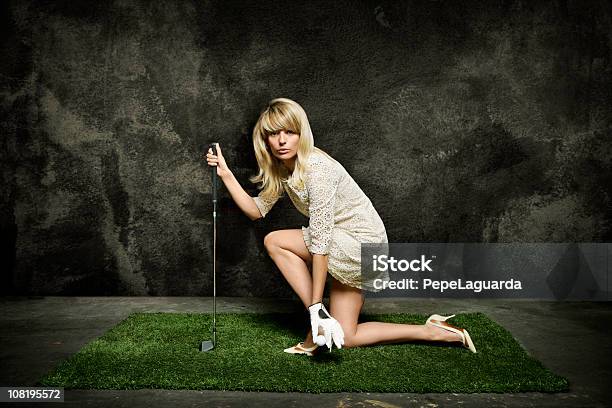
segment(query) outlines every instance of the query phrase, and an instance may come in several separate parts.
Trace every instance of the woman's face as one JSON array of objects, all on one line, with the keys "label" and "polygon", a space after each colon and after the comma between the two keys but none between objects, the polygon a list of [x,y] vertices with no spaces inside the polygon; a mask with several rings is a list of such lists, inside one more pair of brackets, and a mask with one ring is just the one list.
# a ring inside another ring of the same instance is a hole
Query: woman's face
[{"label": "woman's face", "polygon": [[268,137],[268,144],[273,155],[279,159],[285,160],[293,159],[297,154],[299,138],[299,134],[286,130],[281,130],[276,133],[270,134]]}]

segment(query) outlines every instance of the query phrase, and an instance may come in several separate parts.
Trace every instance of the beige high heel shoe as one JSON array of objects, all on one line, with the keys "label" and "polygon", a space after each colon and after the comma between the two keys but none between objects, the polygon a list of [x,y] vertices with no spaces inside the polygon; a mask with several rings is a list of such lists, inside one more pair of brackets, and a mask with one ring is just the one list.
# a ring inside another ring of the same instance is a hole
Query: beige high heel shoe
[{"label": "beige high heel shoe", "polygon": [[431,324],[431,320],[445,321],[457,315],[454,314],[449,316],[443,316],[436,314],[432,314],[434,315],[429,316],[426,322],[426,324]]},{"label": "beige high heel shoe", "polygon": [[302,342],[301,342],[296,345],[295,346],[284,349],[284,352],[291,354],[303,354],[309,356],[313,356],[315,351],[319,346],[316,344],[313,346],[309,348],[304,347]]},{"label": "beige high heel shoe", "polygon": [[427,319],[426,324],[444,329],[461,335],[462,339],[462,343],[464,347],[475,353],[477,352],[473,342],[467,330],[450,324],[445,321],[455,316],[454,314],[449,316],[442,316],[437,314],[433,314]]}]

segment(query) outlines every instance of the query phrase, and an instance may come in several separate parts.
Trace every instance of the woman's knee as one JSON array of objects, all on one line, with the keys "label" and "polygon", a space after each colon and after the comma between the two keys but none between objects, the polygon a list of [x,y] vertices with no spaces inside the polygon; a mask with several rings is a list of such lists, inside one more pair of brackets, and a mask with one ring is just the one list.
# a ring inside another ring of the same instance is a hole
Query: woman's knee
[{"label": "woman's knee", "polygon": [[269,255],[272,256],[276,254],[280,249],[289,251],[297,256],[309,265],[312,261],[312,256],[309,252],[305,244],[301,230],[297,229],[298,230],[279,230],[268,233],[264,238],[264,245]]},{"label": "woman's knee", "polygon": [[356,334],[354,333],[349,332],[343,328],[345,332],[343,348],[351,348],[358,347],[359,345],[356,340]]},{"label": "woman's knee", "polygon": [[273,251],[279,246],[279,240],[278,238],[280,231],[273,231],[269,233],[264,237],[264,246],[269,253]]}]

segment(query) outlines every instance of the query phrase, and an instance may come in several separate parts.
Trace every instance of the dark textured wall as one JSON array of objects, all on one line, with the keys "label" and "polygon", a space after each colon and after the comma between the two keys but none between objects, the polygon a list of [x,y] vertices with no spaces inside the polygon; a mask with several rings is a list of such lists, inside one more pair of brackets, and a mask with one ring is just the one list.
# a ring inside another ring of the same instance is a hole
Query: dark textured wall
[{"label": "dark textured wall", "polygon": [[[1,79],[2,102],[1,192],[2,286],[4,293],[99,295],[210,295],[212,287],[210,173],[200,155],[209,142],[219,139],[231,168],[252,196],[257,191],[247,180],[257,170],[249,135],[259,112],[270,98],[282,96],[297,100],[308,111],[317,144],[337,158],[371,198],[386,224],[392,242],[602,242],[611,240],[612,152],[611,134],[612,64],[611,4],[606,1],[381,1],[253,2],[218,0],[185,2],[109,1],[3,2]],[[224,189],[219,221],[218,294],[226,296],[291,296],[291,291],[265,252],[262,241],[268,230],[299,227],[307,222],[283,199],[266,219],[253,223],[236,208]]]}]

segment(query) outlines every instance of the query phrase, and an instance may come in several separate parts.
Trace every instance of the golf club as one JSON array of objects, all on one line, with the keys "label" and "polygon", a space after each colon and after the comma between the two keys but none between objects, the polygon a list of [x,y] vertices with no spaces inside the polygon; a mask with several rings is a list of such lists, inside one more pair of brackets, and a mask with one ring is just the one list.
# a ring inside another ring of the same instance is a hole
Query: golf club
[{"label": "golf club", "polygon": [[[200,343],[200,351],[203,352],[211,351],[216,345],[216,227],[217,205],[217,200],[218,180],[216,172],[217,171],[216,166],[212,166],[212,191],[213,213],[213,317],[212,336],[212,340],[205,340]],[[214,155],[217,155],[216,143],[212,143],[209,147]]]}]

